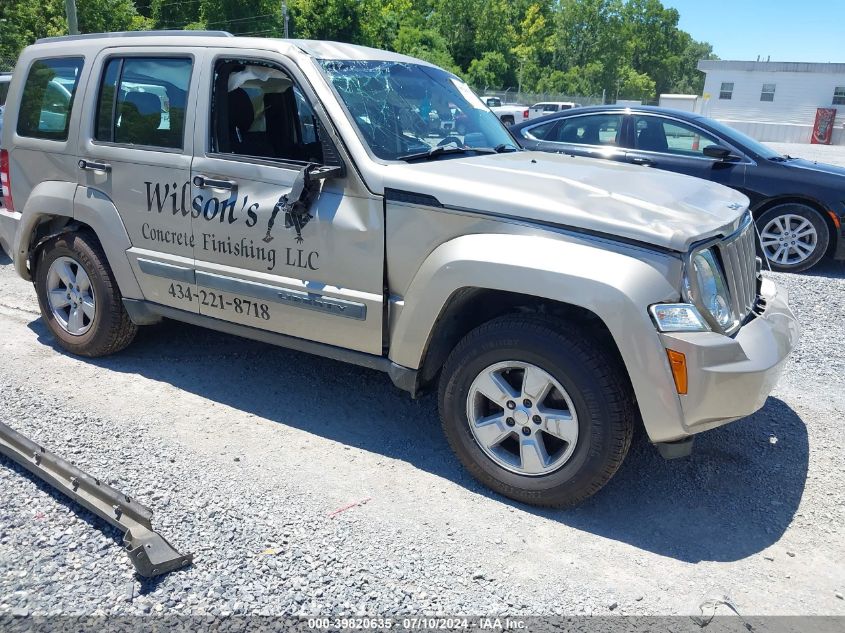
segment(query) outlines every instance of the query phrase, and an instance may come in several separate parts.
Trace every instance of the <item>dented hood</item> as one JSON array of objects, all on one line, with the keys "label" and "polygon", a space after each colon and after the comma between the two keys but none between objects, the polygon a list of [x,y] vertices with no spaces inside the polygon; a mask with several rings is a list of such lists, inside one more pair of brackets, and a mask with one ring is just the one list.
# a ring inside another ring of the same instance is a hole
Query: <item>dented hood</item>
[{"label": "dented hood", "polygon": [[687,251],[693,242],[732,231],[750,203],[746,196],[729,188],[697,178],[618,162],[537,152],[526,151],[493,155],[465,156],[390,166],[385,170],[384,187],[435,197],[444,206],[522,218],[616,236],[678,251]]}]

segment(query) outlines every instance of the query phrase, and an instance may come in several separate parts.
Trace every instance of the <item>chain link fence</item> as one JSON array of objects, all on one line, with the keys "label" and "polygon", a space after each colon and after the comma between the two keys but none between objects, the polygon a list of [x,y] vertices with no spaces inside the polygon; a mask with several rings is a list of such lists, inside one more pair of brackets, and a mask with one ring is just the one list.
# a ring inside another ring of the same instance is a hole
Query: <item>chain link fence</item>
[{"label": "chain link fence", "polygon": [[14,68],[16,63],[16,59],[12,58],[0,57],[0,73],[11,72]]},{"label": "chain link fence", "polygon": [[595,105],[599,105],[603,103],[602,96],[569,95],[554,93],[543,93],[521,92],[514,90],[496,90],[476,88],[476,92],[481,96],[488,96],[497,97],[501,100],[503,104],[517,104],[526,106],[530,106],[537,103],[548,102],[571,102],[576,103],[582,106]]}]

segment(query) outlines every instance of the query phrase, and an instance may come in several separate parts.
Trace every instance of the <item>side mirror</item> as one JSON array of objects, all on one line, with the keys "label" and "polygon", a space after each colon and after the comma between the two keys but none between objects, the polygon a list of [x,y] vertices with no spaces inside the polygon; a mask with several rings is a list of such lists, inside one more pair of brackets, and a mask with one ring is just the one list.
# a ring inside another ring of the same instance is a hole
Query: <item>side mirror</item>
[{"label": "side mirror", "polygon": [[308,175],[311,180],[326,180],[343,176],[344,174],[344,170],[342,166],[333,166],[325,165],[313,168]]},{"label": "side mirror", "polygon": [[740,160],[740,157],[733,154],[729,148],[718,145],[707,145],[703,150],[704,155],[720,161],[729,162]]}]

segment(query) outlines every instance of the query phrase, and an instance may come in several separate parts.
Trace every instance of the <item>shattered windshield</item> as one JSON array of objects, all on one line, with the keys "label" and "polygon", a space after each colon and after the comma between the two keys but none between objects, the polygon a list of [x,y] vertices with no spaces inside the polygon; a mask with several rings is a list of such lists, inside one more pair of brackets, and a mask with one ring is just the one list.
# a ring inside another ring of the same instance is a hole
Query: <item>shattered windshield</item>
[{"label": "shattered windshield", "polygon": [[419,64],[382,61],[320,60],[321,65],[372,153],[381,159],[394,160],[451,155],[462,153],[470,154],[518,149],[513,139],[497,118],[463,81],[440,69]]}]

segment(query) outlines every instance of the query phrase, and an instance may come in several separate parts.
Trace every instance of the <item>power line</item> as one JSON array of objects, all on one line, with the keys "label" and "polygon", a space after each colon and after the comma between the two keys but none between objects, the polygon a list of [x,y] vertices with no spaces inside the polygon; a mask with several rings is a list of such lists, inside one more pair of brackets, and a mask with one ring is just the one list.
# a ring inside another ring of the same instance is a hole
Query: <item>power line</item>
[{"label": "power line", "polygon": [[159,8],[162,9],[169,7],[176,6],[183,6],[187,4],[193,4],[201,2],[203,0],[182,0],[178,1],[159,5]]},{"label": "power line", "polygon": [[245,37],[256,36],[272,33],[276,33],[276,29],[269,29],[267,30],[238,33],[234,35]]},{"label": "power line", "polygon": [[263,19],[264,18],[277,17],[276,14],[261,14],[263,15],[252,16],[228,20],[224,20],[209,22],[205,23],[208,25],[212,25],[229,24],[246,21]]}]

